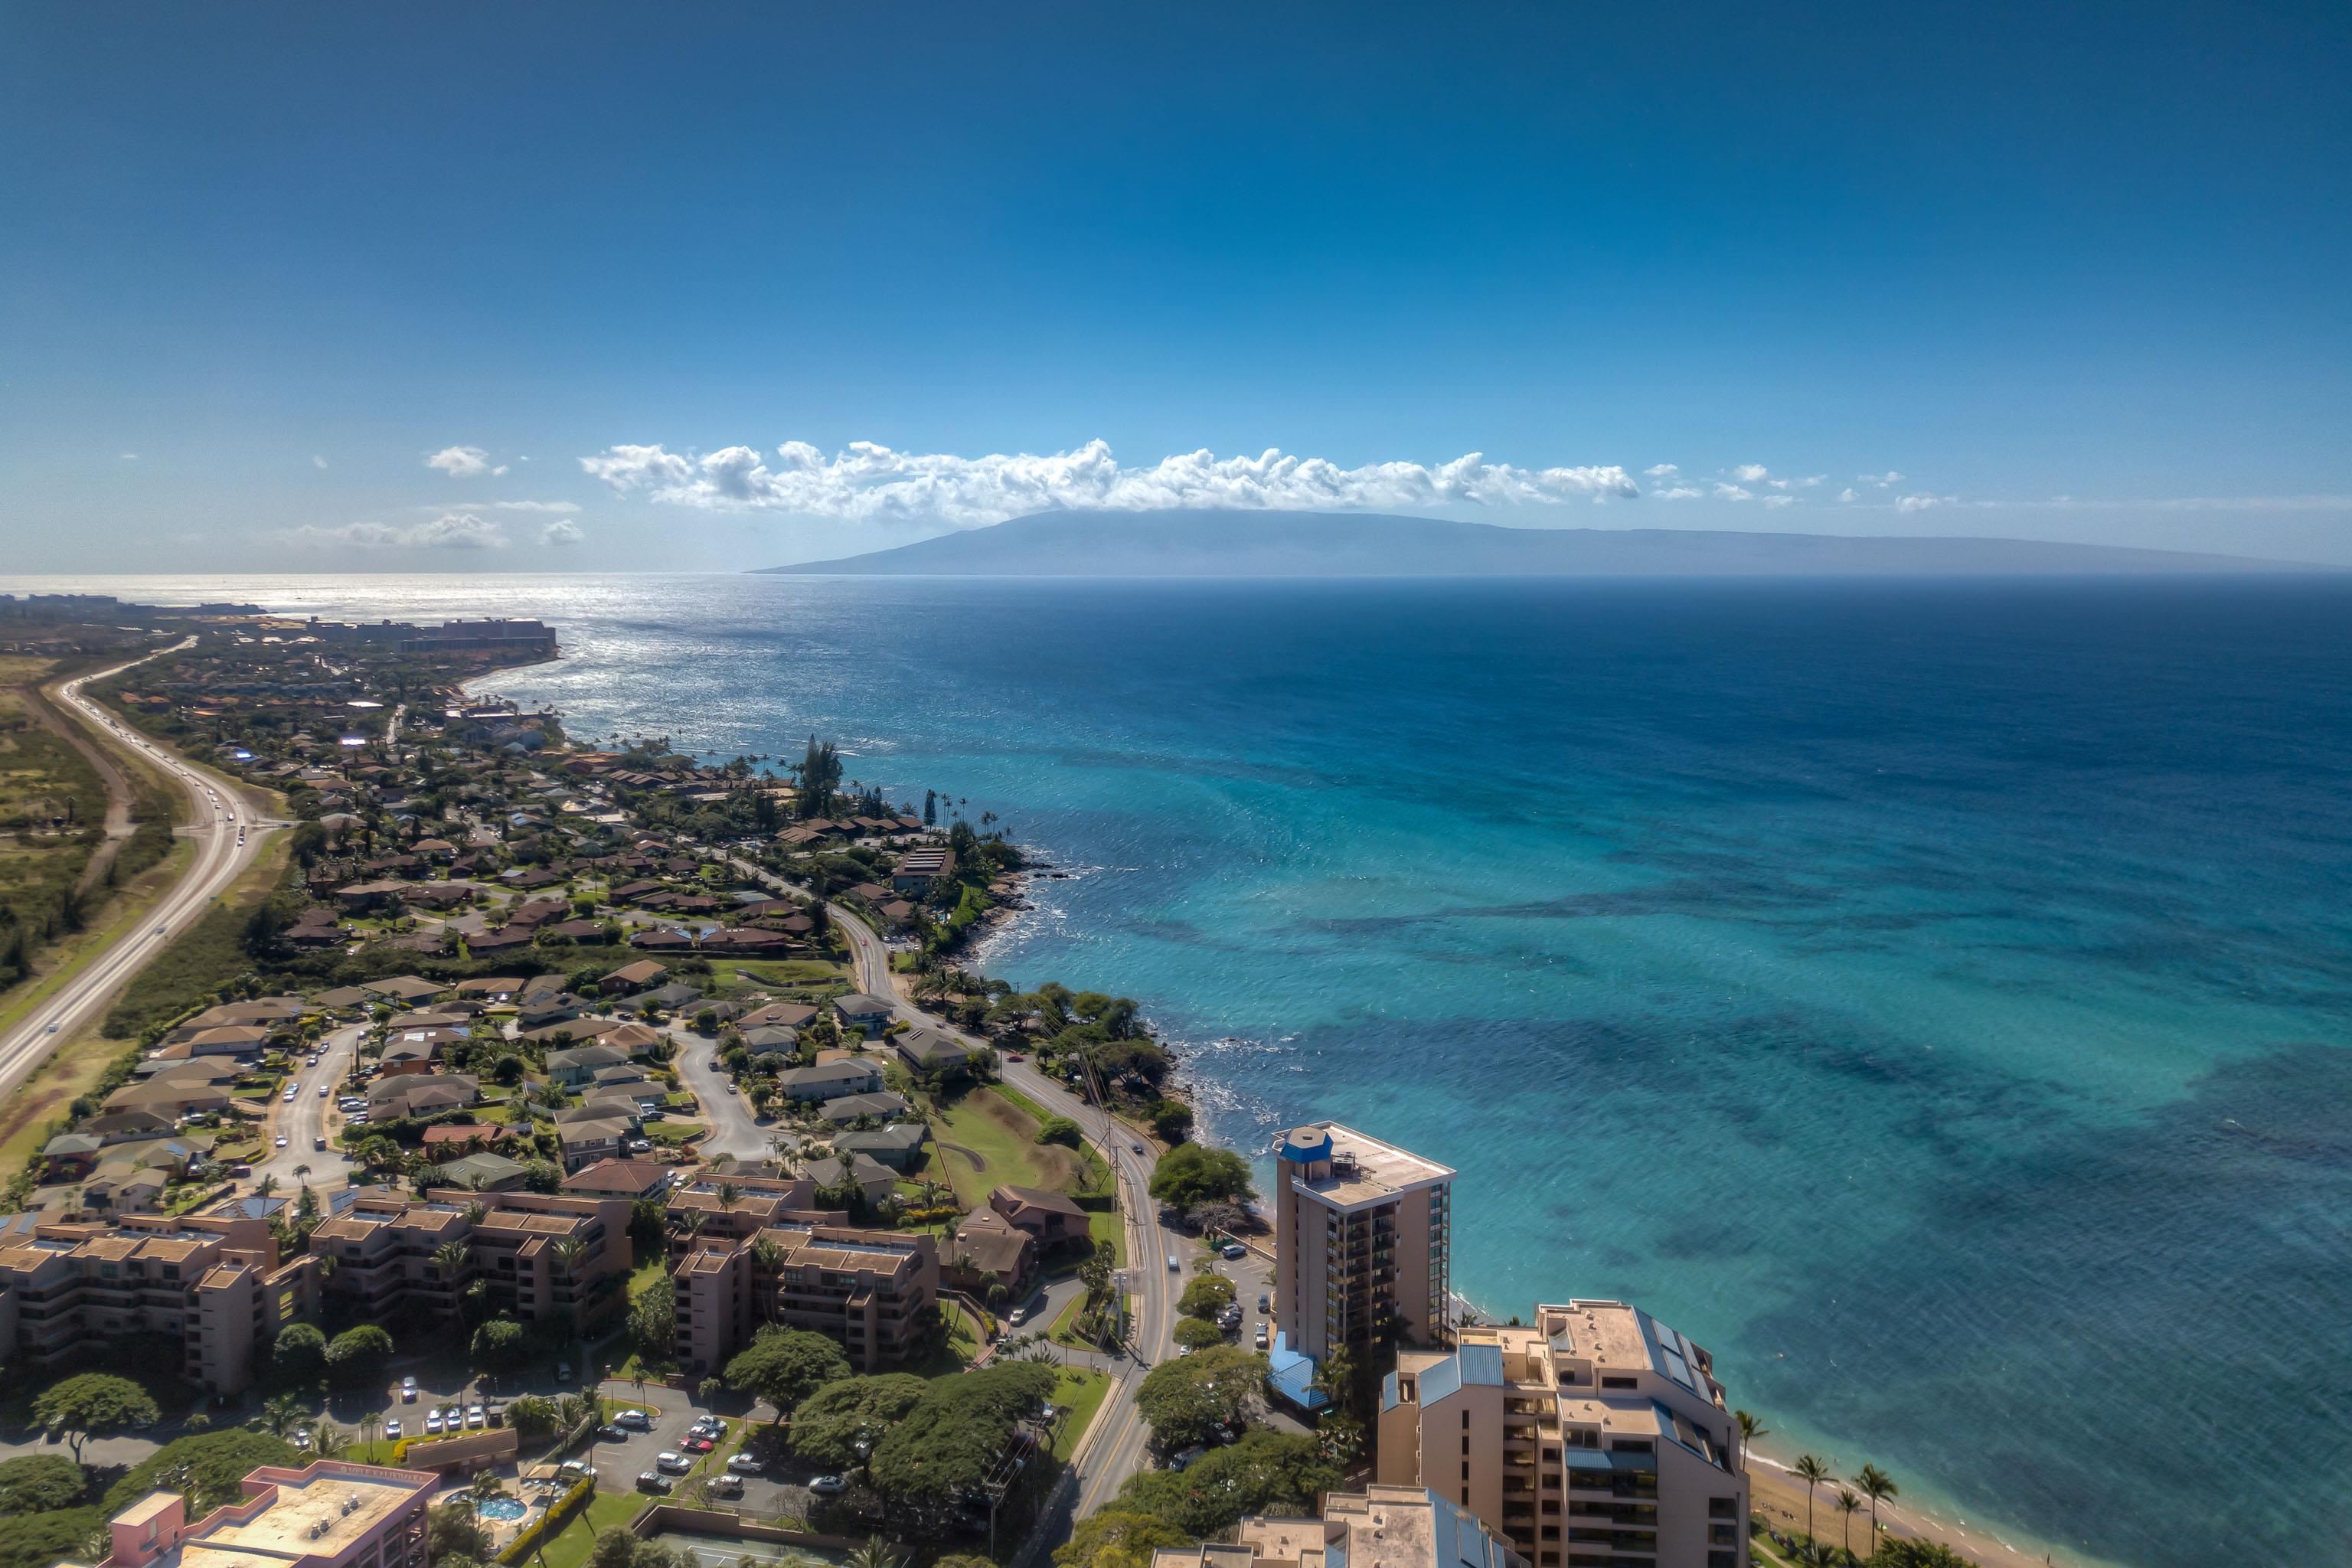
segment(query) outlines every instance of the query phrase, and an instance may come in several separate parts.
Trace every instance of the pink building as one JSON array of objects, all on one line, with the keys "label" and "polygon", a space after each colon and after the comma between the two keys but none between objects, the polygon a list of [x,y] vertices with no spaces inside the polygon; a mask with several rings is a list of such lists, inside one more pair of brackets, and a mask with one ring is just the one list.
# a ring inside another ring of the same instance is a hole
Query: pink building
[{"label": "pink building", "polygon": [[184,1497],[170,1490],[150,1493],[110,1521],[111,1550],[100,1568],[426,1568],[426,1506],[440,1479],[431,1473],[322,1459],[301,1469],[262,1466],[245,1478],[243,1500],[224,1505],[193,1525],[186,1521]]}]

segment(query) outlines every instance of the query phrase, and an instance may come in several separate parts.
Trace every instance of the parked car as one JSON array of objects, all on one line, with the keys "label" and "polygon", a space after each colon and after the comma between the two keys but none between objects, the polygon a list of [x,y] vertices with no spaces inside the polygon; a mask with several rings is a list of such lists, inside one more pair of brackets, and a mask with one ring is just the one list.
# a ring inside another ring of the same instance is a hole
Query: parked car
[{"label": "parked car", "polygon": [[436,1408],[426,1413],[424,1425],[425,1433],[430,1436],[442,1434],[444,1425],[441,1412]]},{"label": "parked car", "polygon": [[322,1135],[316,1135],[314,1139],[314,1151],[325,1151],[328,1147],[327,1139]]},{"label": "parked car", "polygon": [[831,1497],[842,1495],[847,1489],[846,1479],[841,1475],[819,1475],[811,1479],[807,1484],[809,1489],[813,1494],[823,1497]]},{"label": "parked car", "polygon": [[716,1444],[709,1438],[694,1435],[690,1435],[680,1441],[680,1448],[687,1452],[698,1455],[712,1452]]},{"label": "parked car", "polygon": [[614,1413],[612,1419],[614,1425],[635,1431],[650,1431],[653,1423],[647,1412],[635,1409],[625,1409]]},{"label": "parked car", "polygon": [[673,1489],[668,1478],[653,1471],[641,1472],[636,1480],[636,1489],[642,1492],[667,1494]]},{"label": "parked car", "polygon": [[1269,1347],[1268,1324],[1262,1321],[1256,1327],[1254,1342],[1254,1348],[1260,1352],[1265,1352]]},{"label": "parked car", "polygon": [[1025,1322],[1030,1315],[1030,1308],[1025,1303],[1013,1308],[1007,1315],[1007,1322],[1013,1326],[1018,1326]]},{"label": "parked car", "polygon": [[569,1384],[573,1375],[573,1370],[569,1361],[558,1363],[556,1370],[556,1376],[559,1382]]},{"label": "parked car", "polygon": [[681,1474],[691,1468],[692,1461],[680,1453],[674,1451],[663,1451],[656,1456],[656,1469],[670,1474]]},{"label": "parked car", "polygon": [[747,1452],[739,1452],[730,1457],[727,1462],[727,1470],[737,1475],[757,1475],[762,1468],[760,1459]]},{"label": "parked car", "polygon": [[1205,1449],[1202,1446],[1192,1446],[1179,1451],[1171,1458],[1168,1467],[1171,1470],[1180,1472],[1185,1469],[1192,1463],[1203,1456]]},{"label": "parked car", "polygon": [[414,1403],[417,1397],[418,1386],[415,1375],[407,1375],[403,1378],[401,1384],[401,1397],[404,1403]]},{"label": "parked car", "polygon": [[486,1413],[482,1405],[475,1404],[468,1407],[465,1415],[465,1426],[468,1429],[478,1429],[486,1426]]},{"label": "parked car", "polygon": [[1262,1314],[1270,1312],[1270,1299],[1269,1295],[1263,1293],[1257,1298],[1257,1310]]},{"label": "parked car", "polygon": [[400,1418],[388,1418],[384,1423],[383,1434],[385,1438],[391,1440],[398,1440],[403,1435],[403,1424]]},{"label": "parked car", "polygon": [[1237,1242],[1228,1242],[1221,1250],[1222,1256],[1228,1259],[1239,1259],[1247,1256],[1247,1247]]},{"label": "parked car", "polygon": [[733,1499],[741,1497],[745,1489],[740,1476],[723,1475],[713,1479],[708,1484],[707,1490],[713,1496]]},{"label": "parked car", "polygon": [[275,1139],[275,1147],[281,1149],[288,1147],[289,1140],[286,1134],[278,1134]]},{"label": "parked car", "polygon": [[571,1480],[593,1479],[595,1473],[593,1467],[583,1460],[565,1460],[559,1468],[559,1476]]},{"label": "parked car", "polygon": [[598,1428],[596,1436],[599,1440],[612,1442],[625,1441],[630,1435],[626,1429],[613,1424],[607,1424]]}]

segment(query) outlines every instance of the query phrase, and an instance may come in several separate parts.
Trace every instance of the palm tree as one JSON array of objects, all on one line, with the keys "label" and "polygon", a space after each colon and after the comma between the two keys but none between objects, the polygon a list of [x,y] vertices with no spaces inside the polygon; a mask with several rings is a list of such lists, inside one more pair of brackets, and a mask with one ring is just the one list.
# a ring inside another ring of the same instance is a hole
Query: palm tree
[{"label": "palm tree", "polygon": [[554,1258],[567,1278],[575,1280],[581,1268],[594,1249],[583,1238],[576,1237],[564,1237],[554,1243],[551,1250]]},{"label": "palm tree", "polygon": [[784,1256],[784,1249],[772,1235],[763,1231],[750,1247],[763,1315],[769,1321],[773,1322],[775,1298],[774,1281],[777,1270]]},{"label": "palm tree", "polygon": [[901,1555],[878,1536],[870,1536],[866,1544],[848,1552],[844,1561],[844,1568],[898,1568],[902,1560]]},{"label": "palm tree", "polygon": [[330,1422],[322,1420],[317,1425],[312,1436],[314,1453],[320,1458],[331,1458],[339,1457],[348,1449],[349,1442],[347,1435]]},{"label": "palm tree", "polygon": [[381,1428],[383,1418],[380,1413],[370,1409],[360,1417],[359,1426],[363,1444],[373,1449]]},{"label": "palm tree", "polygon": [[730,1215],[732,1210],[740,1203],[741,1193],[740,1185],[731,1181],[721,1181],[717,1191],[717,1198],[722,1211]]},{"label": "palm tree", "polygon": [[293,1173],[298,1185],[307,1185],[307,1178],[312,1169],[309,1163],[305,1163],[296,1165]]},{"label": "palm tree", "polygon": [[308,1413],[302,1403],[293,1394],[276,1395],[264,1404],[261,1414],[262,1421],[274,1436],[285,1438],[300,1426],[306,1419]]},{"label": "palm tree", "polygon": [[279,1184],[277,1177],[273,1174],[263,1176],[257,1184],[257,1194],[266,1199],[273,1194]]},{"label": "palm tree", "polygon": [[1898,1496],[1899,1489],[1890,1478],[1872,1464],[1865,1464],[1853,1480],[1869,1501],[1871,1516],[1870,1542],[1873,1555],[1875,1552],[1875,1539],[1879,1527],[1876,1507],[1883,1500]]},{"label": "palm tree", "polygon": [[1851,1525],[1853,1514],[1861,1508],[1863,1500],[1849,1489],[1841,1486],[1835,1493],[1835,1501],[1843,1518],[1843,1549],[1848,1559],[1852,1559],[1851,1545]]},{"label": "palm tree", "polygon": [[1827,1464],[1816,1456],[1807,1454],[1800,1456],[1791,1468],[1791,1475],[1806,1483],[1808,1488],[1808,1508],[1806,1535],[1810,1541],[1813,1536],[1813,1498],[1815,1487],[1835,1479]]},{"label": "palm tree", "polygon": [[1743,1449],[1770,1430],[1749,1412],[1740,1409],[1734,1412],[1736,1420],[1742,1434]]}]

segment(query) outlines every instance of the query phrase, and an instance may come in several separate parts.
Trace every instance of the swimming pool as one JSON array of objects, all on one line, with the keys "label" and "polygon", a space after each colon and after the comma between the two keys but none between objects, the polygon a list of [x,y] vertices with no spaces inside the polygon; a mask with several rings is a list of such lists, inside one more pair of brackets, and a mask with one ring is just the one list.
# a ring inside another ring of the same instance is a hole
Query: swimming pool
[{"label": "swimming pool", "polygon": [[475,1508],[479,1519],[511,1521],[522,1518],[528,1510],[527,1504],[517,1499],[501,1496],[476,1501]]}]

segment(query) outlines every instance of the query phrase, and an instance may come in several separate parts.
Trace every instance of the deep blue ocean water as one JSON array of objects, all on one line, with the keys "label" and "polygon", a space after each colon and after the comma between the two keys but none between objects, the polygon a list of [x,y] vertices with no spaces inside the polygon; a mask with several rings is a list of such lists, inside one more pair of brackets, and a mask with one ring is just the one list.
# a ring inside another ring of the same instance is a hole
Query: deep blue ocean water
[{"label": "deep blue ocean water", "polygon": [[[1255,1152],[1287,1121],[1334,1115],[1459,1167],[1456,1285],[1494,1313],[1582,1294],[1633,1299],[1711,1348],[1738,1403],[1766,1415],[1773,1448],[1887,1468],[1914,1497],[1971,1522],[2147,1567],[2346,1562],[2352,1461],[2352,582],[2310,581],[1899,583],[1143,584],[609,577],[250,580],[230,587],[272,606],[362,614],[540,613],[562,631],[564,661],[494,679],[491,689],[559,703],[575,736],[662,734],[707,755],[794,754],[811,731],[842,740],[852,776],[964,798],[1076,875],[1034,885],[1040,908],[986,944],[992,972],[1132,994],[1183,1051],[1215,1137]],[[219,592],[224,584],[148,581],[123,593]]]}]

